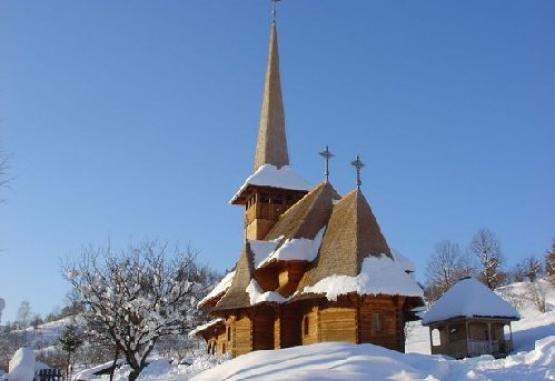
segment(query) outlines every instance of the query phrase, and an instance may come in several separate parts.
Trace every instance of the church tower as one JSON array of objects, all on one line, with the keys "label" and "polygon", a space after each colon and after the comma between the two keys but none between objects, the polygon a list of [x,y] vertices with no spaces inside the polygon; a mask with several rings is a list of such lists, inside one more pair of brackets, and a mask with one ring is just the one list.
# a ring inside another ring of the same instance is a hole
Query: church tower
[{"label": "church tower", "polygon": [[235,205],[243,205],[245,209],[245,220],[246,238],[252,240],[262,240],[274,225],[281,214],[305,195],[310,188],[309,184],[297,174],[289,165],[289,159],[285,127],[285,120],[280,77],[277,26],[274,18],[271,25],[268,55],[258,133],[253,170],[253,174],[248,178],[230,202]]}]

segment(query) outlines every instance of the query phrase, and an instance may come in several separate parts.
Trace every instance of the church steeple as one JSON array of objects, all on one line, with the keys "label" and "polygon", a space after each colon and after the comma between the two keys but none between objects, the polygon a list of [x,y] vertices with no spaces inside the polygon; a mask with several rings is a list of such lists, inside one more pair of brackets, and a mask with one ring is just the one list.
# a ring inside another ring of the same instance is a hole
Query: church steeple
[{"label": "church steeple", "polygon": [[265,79],[259,126],[254,165],[254,171],[264,164],[270,164],[279,168],[289,164],[285,125],[284,111],[281,88],[279,64],[279,58],[276,21],[272,20],[268,53],[268,58]]}]

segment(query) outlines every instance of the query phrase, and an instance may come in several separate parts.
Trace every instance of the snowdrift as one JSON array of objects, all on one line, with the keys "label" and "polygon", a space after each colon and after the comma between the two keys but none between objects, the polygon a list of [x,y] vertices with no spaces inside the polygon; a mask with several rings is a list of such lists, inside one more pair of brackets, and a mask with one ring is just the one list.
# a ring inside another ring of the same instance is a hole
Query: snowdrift
[{"label": "snowdrift", "polygon": [[35,360],[33,350],[29,348],[19,348],[15,353],[12,358],[9,362],[9,368],[8,381],[32,381],[34,377],[35,371]]},{"label": "snowdrift", "polygon": [[463,360],[450,360],[442,356],[433,356],[418,354],[405,354],[369,344],[358,345],[345,343],[324,343],[278,350],[253,352],[224,363],[193,378],[192,381],[277,380],[306,381],[343,380],[404,380],[443,380],[447,381],[472,380],[493,380],[516,381],[555,380],[555,336],[551,336],[537,342],[534,351],[518,353],[503,359],[496,360],[489,356]]}]

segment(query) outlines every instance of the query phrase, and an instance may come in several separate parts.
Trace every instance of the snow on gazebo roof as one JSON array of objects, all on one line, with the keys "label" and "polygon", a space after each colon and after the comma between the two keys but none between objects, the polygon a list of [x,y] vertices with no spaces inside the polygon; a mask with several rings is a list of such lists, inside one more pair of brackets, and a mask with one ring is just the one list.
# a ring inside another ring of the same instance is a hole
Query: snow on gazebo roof
[{"label": "snow on gazebo roof", "polygon": [[253,174],[248,177],[230,201],[231,204],[235,203],[249,185],[261,186],[265,186],[273,188],[287,189],[292,190],[307,191],[312,190],[310,184],[288,165],[284,165],[278,169],[276,166],[269,164],[264,164],[257,169]]},{"label": "snow on gazebo roof", "polygon": [[425,314],[422,321],[423,325],[428,325],[434,322],[460,317],[471,318],[500,318],[514,320],[519,320],[520,316],[517,310],[479,281],[470,277],[462,279],[450,288]]}]

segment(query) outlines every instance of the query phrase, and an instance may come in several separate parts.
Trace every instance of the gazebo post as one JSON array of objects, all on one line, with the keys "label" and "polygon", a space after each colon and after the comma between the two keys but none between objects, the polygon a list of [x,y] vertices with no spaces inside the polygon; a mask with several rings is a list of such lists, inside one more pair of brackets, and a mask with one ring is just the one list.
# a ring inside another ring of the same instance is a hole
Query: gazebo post
[{"label": "gazebo post", "polygon": [[493,345],[492,341],[491,326],[491,322],[488,321],[487,323],[488,329],[488,333],[489,351],[492,355],[493,353]]},{"label": "gazebo post", "polygon": [[469,337],[469,329],[468,320],[466,319],[464,319],[465,323],[465,357],[468,357],[469,355],[469,345],[468,341]]},{"label": "gazebo post", "polygon": [[509,351],[512,351],[514,345],[513,342],[512,325],[510,321],[509,322],[510,339],[511,340],[510,349]]}]

